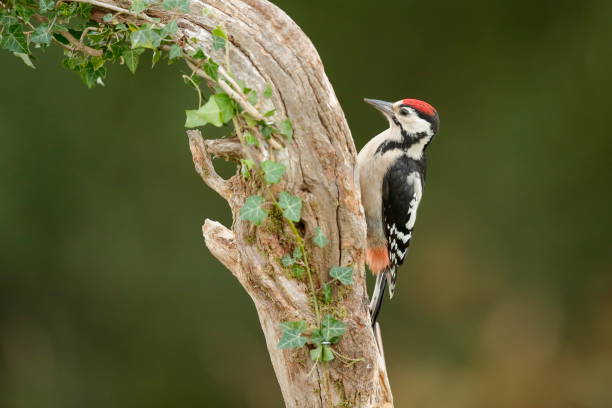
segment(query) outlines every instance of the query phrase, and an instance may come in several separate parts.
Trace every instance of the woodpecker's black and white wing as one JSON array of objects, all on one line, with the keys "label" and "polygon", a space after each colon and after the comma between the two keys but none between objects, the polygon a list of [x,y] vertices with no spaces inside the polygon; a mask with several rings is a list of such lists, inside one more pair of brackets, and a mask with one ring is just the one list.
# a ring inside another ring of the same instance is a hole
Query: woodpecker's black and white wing
[{"label": "woodpecker's black and white wing", "polygon": [[421,163],[405,158],[400,158],[390,168],[383,181],[382,202],[382,216],[391,266],[388,277],[389,295],[393,297],[396,281],[396,267],[402,264],[406,257],[410,243],[419,205],[422,195],[423,186],[424,168]]}]

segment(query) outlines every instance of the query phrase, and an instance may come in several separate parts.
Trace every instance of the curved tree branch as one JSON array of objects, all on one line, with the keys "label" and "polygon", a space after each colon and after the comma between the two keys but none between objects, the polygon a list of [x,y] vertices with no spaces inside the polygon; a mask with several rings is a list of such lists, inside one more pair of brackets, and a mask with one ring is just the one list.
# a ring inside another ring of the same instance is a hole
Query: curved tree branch
[{"label": "curved tree branch", "polygon": [[[137,16],[145,20],[178,18],[179,37],[184,39],[186,52],[201,46],[215,61],[226,61],[225,70],[219,71],[224,89],[241,104],[242,108],[256,118],[263,112],[276,108],[275,119],[290,118],[294,129],[294,141],[284,146],[281,140],[268,140],[262,148],[244,152],[237,140],[203,141],[198,132],[189,132],[189,140],[196,169],[206,183],[228,201],[234,220],[231,230],[207,219],[203,231],[208,248],[237,278],[254,302],[272,362],[287,407],[391,407],[393,403],[383,356],[379,351],[370,323],[363,257],[366,228],[358,189],[354,186],[353,173],[356,151],[351,134],[339,103],[325,74],[321,60],[310,40],[286,14],[266,0],[192,0],[190,13],[183,14],[156,6]],[[304,233],[315,286],[319,288],[329,279],[328,272],[331,266],[350,265],[354,266],[354,285],[344,291],[337,305],[329,305],[342,313],[347,332],[337,346],[340,354],[363,360],[347,367],[337,359],[314,370],[306,348],[283,350],[277,348],[280,335],[279,321],[303,319],[313,323],[314,317],[307,284],[287,276],[278,259],[292,250],[291,230],[286,226],[263,225],[257,228],[237,216],[247,196],[258,193],[258,186],[237,176],[224,181],[214,170],[209,153],[236,161],[248,152],[258,163],[270,156],[288,167],[282,185],[272,187],[289,191],[302,199],[302,221],[296,226]],[[268,84],[272,87],[273,98],[262,99],[257,108],[249,105],[235,81],[242,81],[261,95]],[[229,53],[211,48],[211,30],[221,24],[229,36]],[[324,249],[311,245],[311,233],[319,226],[331,242]],[[100,6],[108,5],[125,10],[124,0],[76,0]],[[191,69],[200,69],[191,62]],[[197,44],[187,40],[197,38]]]}]

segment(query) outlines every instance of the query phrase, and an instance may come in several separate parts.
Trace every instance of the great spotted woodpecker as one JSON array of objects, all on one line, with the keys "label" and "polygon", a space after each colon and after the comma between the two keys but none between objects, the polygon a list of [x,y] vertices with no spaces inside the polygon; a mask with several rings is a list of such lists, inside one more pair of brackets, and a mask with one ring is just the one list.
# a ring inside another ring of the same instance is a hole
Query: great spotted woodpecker
[{"label": "great spotted woodpecker", "polygon": [[360,188],[367,226],[367,239],[366,262],[372,272],[377,278],[370,305],[372,326],[374,326],[381,307],[386,284],[392,299],[396,284],[396,268],[404,262],[410,242],[425,181],[426,166],[425,151],[438,131],[439,119],[437,111],[428,103],[414,99],[404,99],[393,103],[369,99],[364,100],[383,113],[388,120],[390,127],[369,141],[360,152],[357,159],[356,175]]}]

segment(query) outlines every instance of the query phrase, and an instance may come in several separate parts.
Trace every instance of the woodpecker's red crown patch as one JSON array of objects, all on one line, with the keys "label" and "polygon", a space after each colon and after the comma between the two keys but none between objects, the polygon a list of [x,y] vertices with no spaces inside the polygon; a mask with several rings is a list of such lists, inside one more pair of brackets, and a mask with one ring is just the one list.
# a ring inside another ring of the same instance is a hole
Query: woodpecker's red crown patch
[{"label": "woodpecker's red crown patch", "polygon": [[433,116],[436,112],[436,109],[432,106],[426,102],[420,100],[414,99],[403,99],[402,102],[405,105],[407,105],[427,115]]}]

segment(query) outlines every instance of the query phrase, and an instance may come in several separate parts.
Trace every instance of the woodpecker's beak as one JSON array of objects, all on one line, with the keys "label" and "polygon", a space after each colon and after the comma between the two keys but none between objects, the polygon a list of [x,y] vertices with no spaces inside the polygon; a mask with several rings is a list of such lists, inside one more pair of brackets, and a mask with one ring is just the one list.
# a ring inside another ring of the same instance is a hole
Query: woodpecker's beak
[{"label": "woodpecker's beak", "polygon": [[365,98],[364,101],[369,104],[373,106],[378,110],[385,114],[386,115],[393,115],[394,112],[393,112],[392,108],[393,104],[389,102],[378,100]]}]

